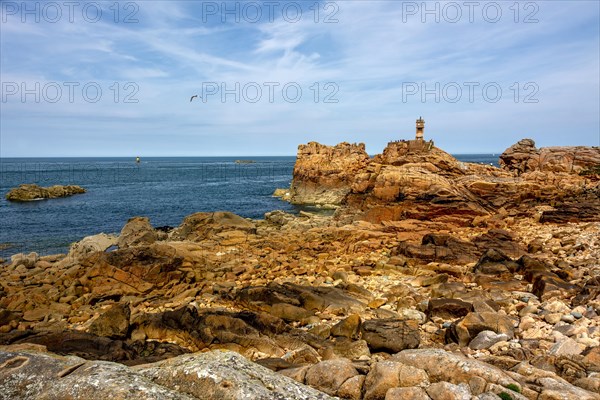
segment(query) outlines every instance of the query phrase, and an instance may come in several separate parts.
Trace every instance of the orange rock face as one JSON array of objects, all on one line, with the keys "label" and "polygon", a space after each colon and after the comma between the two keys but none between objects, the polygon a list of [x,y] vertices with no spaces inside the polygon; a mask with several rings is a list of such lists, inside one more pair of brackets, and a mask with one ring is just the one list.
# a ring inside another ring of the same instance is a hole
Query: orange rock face
[{"label": "orange rock face", "polygon": [[503,169],[511,171],[516,171],[520,173],[535,171],[577,173],[589,168],[600,166],[600,147],[594,147],[575,146],[571,147],[549,147],[537,149],[533,140],[529,139],[523,139],[506,150],[500,157],[500,164]]},{"label": "orange rock face", "polygon": [[356,175],[365,169],[370,163],[370,159],[365,150],[364,144],[357,144],[341,143],[335,146],[326,146],[315,142],[311,142],[305,145],[300,145],[294,170],[294,178],[291,188],[291,202],[298,204],[339,204],[350,190],[350,186],[354,183]]},{"label": "orange rock face", "polygon": [[[342,143],[332,147],[312,142],[299,148],[291,190],[292,194],[291,202],[298,204],[326,204],[343,206],[338,215],[353,215],[371,222],[412,218],[424,220],[451,220],[459,225],[469,225],[474,218],[489,215],[502,207],[531,209],[533,205],[564,201],[570,204],[585,203],[587,211],[600,209],[597,193],[598,183],[589,182],[589,176],[581,176],[577,173],[600,164],[600,149],[591,147],[564,147],[537,149],[532,139],[524,139],[507,150],[501,157],[502,168],[478,164],[460,162],[449,154],[433,146],[433,142],[411,141],[390,142],[381,154],[369,159],[362,145]],[[571,209],[568,216],[558,216],[557,220],[571,220],[573,215],[589,220],[589,212],[581,213]]]}]

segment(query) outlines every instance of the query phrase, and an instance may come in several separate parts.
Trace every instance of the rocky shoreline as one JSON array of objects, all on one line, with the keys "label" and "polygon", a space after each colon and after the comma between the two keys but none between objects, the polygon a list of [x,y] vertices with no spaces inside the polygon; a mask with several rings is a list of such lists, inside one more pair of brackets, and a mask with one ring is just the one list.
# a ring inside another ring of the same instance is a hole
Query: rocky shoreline
[{"label": "rocky shoreline", "polygon": [[341,144],[333,147],[312,143],[300,146],[291,189],[280,192],[293,202],[338,207],[333,216],[271,212],[262,220],[249,220],[227,212],[199,213],[189,216],[175,229],[154,229],[146,217],[129,219],[118,237],[100,233],[74,244],[67,255],[16,254],[0,271],[0,398],[153,398],[368,399],[600,399],[600,177],[592,172],[600,163],[599,148],[565,148],[539,149],[528,139],[508,149],[501,157],[502,168],[460,162],[438,148],[417,146],[410,142],[391,142],[381,155],[369,159],[363,145]]}]

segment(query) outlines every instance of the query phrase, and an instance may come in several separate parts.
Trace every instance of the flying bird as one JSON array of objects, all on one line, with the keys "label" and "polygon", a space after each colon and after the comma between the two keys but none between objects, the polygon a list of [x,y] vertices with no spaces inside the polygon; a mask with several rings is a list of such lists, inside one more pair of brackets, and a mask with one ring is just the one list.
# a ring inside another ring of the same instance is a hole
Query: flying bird
[{"label": "flying bird", "polygon": [[194,95],[192,96],[191,96],[190,101],[191,103],[193,99],[198,97],[198,95]]}]

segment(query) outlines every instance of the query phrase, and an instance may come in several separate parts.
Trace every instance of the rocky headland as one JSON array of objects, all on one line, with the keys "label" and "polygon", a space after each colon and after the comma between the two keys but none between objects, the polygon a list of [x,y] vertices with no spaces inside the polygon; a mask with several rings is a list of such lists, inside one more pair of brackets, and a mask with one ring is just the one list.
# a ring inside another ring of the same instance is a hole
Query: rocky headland
[{"label": "rocky headland", "polygon": [[16,254],[0,270],[0,398],[231,399],[511,399],[600,399],[600,177],[595,172],[600,164],[598,148],[536,149],[533,141],[523,140],[500,156],[502,168],[460,162],[431,143],[391,142],[382,154],[369,158],[363,145],[343,143],[333,147],[313,143],[300,146],[291,188],[280,192],[295,203],[337,207],[333,216],[272,211],[261,220],[249,220],[227,212],[192,214],[174,229],[155,229],[146,217],[131,218],[117,236],[97,234],[72,245],[67,255]]},{"label": "rocky headland", "polygon": [[22,184],[17,188],[11,189],[5,196],[7,200],[11,201],[20,202],[40,200],[47,199],[51,199],[71,196],[77,194],[81,194],[86,192],[84,188],[74,185],[56,185],[48,187],[41,187],[35,184]]}]

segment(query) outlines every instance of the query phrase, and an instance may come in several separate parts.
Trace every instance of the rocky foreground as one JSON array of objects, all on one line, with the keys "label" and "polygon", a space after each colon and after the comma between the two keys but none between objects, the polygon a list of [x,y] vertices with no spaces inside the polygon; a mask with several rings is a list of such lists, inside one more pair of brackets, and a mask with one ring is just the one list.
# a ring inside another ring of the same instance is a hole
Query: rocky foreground
[{"label": "rocky foreground", "polygon": [[81,194],[86,192],[84,188],[74,185],[56,185],[45,188],[34,184],[23,184],[11,190],[5,195],[6,199],[10,201],[21,202],[58,198],[71,196],[77,194]]},{"label": "rocky foreground", "polygon": [[[267,213],[264,220],[248,220],[227,212],[192,214],[173,230],[154,229],[146,217],[131,218],[118,236],[99,234],[74,244],[67,255],[16,254],[0,271],[0,399],[26,398],[205,399],[436,399],[600,399],[600,180],[594,169],[600,164],[600,150],[586,147],[586,165],[559,156],[569,167],[556,162],[539,163],[541,151],[524,141],[502,154],[503,168],[462,163],[437,148],[413,154],[400,142],[391,143],[382,154],[370,160],[361,145],[324,146],[314,143],[300,147],[289,196],[291,201],[339,207],[331,218],[303,212],[296,216],[279,211]],[[551,152],[577,155],[573,147]]]}]

